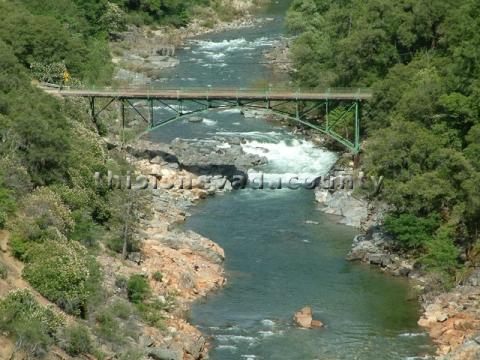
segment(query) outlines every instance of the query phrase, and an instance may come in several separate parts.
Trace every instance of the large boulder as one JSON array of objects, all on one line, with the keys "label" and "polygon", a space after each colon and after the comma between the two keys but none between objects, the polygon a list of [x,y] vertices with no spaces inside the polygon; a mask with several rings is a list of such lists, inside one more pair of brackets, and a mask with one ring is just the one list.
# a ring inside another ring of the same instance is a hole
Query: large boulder
[{"label": "large boulder", "polygon": [[311,307],[307,306],[298,311],[294,314],[294,321],[296,325],[302,328],[308,329],[315,328],[320,328],[324,326],[324,325],[321,321],[317,320],[313,320],[313,312]]},{"label": "large boulder", "polygon": [[368,207],[365,201],[358,199],[353,196],[351,191],[337,191],[333,192],[327,189],[320,188],[316,190],[316,200],[324,206],[321,210],[326,213],[341,216],[340,223],[350,226],[360,228],[362,222],[366,220],[368,216]]},{"label": "large boulder", "polygon": [[267,159],[258,155],[245,153],[240,145],[231,144],[225,141],[217,139],[198,140],[175,139],[171,144],[172,151],[176,156],[180,164],[181,168],[198,175],[222,175],[227,177],[231,180],[235,175],[245,175],[250,168],[267,163]]},{"label": "large boulder", "polygon": [[155,360],[183,360],[183,354],[181,351],[177,351],[168,349],[161,348],[155,347],[157,348],[146,348],[147,353],[149,357]]}]

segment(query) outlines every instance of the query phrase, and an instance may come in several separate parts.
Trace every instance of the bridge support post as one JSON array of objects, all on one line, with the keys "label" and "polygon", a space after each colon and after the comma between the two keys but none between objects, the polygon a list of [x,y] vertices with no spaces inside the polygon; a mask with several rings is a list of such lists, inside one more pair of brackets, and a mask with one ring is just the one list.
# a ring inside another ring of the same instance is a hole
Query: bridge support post
[{"label": "bridge support post", "polygon": [[95,122],[95,116],[96,118],[95,111],[95,97],[91,97],[90,100],[90,107],[92,121],[93,119]]},{"label": "bridge support post", "polygon": [[122,147],[123,148],[125,144],[125,129],[126,125],[125,112],[125,104],[123,99],[120,99],[120,113],[122,125],[121,131]]},{"label": "bridge support post", "polygon": [[353,167],[354,169],[358,169],[360,166],[360,153],[355,153],[353,156],[353,165],[354,163]]},{"label": "bridge support post", "polygon": [[326,113],[325,117],[326,121],[326,130],[328,133],[329,129],[329,102],[328,97],[325,102],[325,107]]},{"label": "bridge support post", "polygon": [[97,116],[95,108],[95,98],[93,95],[90,99],[90,107],[91,117],[97,131],[98,134],[100,132],[97,120]]},{"label": "bridge support post", "polygon": [[153,99],[148,99],[149,117],[149,124],[150,128],[153,128],[154,126],[154,114],[153,103]]},{"label": "bridge support post", "polygon": [[361,109],[360,100],[356,100],[355,105],[355,130],[354,149],[354,153],[357,154],[360,152],[360,135],[361,137],[360,130]]},{"label": "bridge support post", "polygon": [[122,98],[120,101],[120,110],[121,114],[122,128],[124,131],[126,123],[125,114],[125,104]]}]

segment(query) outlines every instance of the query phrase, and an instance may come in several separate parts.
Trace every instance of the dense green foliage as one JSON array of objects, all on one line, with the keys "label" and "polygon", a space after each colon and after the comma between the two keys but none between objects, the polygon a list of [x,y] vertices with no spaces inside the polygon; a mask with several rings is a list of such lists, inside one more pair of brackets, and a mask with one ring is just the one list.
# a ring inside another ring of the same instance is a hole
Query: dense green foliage
[{"label": "dense green foliage", "polygon": [[146,300],[149,295],[151,290],[147,280],[144,276],[140,275],[132,275],[129,279],[127,283],[127,291],[129,300],[133,303],[137,304],[142,302]]},{"label": "dense green foliage", "polygon": [[[480,65],[480,3],[474,0],[421,2],[408,0],[348,0],[339,2],[331,0],[295,0],[289,13],[288,23],[291,30],[299,33],[292,50],[297,69],[294,75],[299,84],[310,87],[338,86],[370,86],[375,90],[374,99],[364,111],[363,131],[368,137],[363,157],[363,165],[369,175],[384,177],[384,188],[380,196],[394,207],[386,226],[402,245],[420,252],[422,261],[427,268],[451,272],[458,265],[460,252],[468,254],[477,241],[478,223],[480,212],[480,124],[480,108],[478,104]],[[438,213],[439,224],[431,223]]]},{"label": "dense green foliage", "polygon": [[398,217],[391,216],[386,218],[385,223],[385,229],[390,233],[397,234],[397,239],[404,248],[411,249],[416,249],[426,245],[429,241],[436,230],[438,229],[440,220],[438,215],[434,214],[426,218],[420,218],[408,213],[399,215]]},{"label": "dense green foliage", "polygon": [[110,192],[108,199],[109,207],[111,210],[111,216],[106,225],[109,231],[106,237],[106,243],[109,249],[121,254],[125,258],[129,252],[139,252],[139,241],[135,234],[139,227],[138,219],[142,213],[146,216],[148,205],[148,195],[143,191],[131,191],[127,192],[120,190]]},{"label": "dense green foliage", "polygon": [[69,313],[86,316],[87,301],[90,295],[90,282],[97,281],[94,277],[96,273],[94,260],[90,258],[84,247],[76,242],[48,241],[32,247],[26,254],[26,267],[24,268],[23,275],[26,280],[49,300],[55,303]]},{"label": "dense green foliage", "polygon": [[171,24],[178,26],[185,25],[190,18],[191,12],[190,10],[196,5],[201,5],[206,6],[210,4],[210,0],[115,0],[114,2],[120,6],[128,14],[132,21],[137,22]]},{"label": "dense green foliage", "polygon": [[54,338],[59,328],[64,321],[51,310],[40,305],[32,294],[26,290],[19,290],[9,294],[4,298],[0,300],[0,330],[9,333],[15,337],[18,350],[22,350],[33,356],[43,352],[54,342]]},{"label": "dense green foliage", "polygon": [[102,83],[110,80],[113,68],[110,58],[106,35],[101,32],[96,33],[94,25],[97,19],[90,19],[92,23],[78,11],[74,1],[47,1],[47,3],[35,1],[0,2],[0,39],[11,47],[12,51],[27,69],[34,63],[47,64],[63,62],[74,78],[91,83]]},{"label": "dense green foliage", "polygon": [[14,213],[16,206],[15,200],[12,193],[11,189],[6,188],[2,178],[0,176],[0,229],[4,228],[6,224],[8,216]]},{"label": "dense green foliage", "polygon": [[161,272],[157,271],[153,273],[152,276],[153,279],[158,282],[162,282],[163,280],[163,274]]},{"label": "dense green foliage", "polygon": [[[42,2],[26,0],[0,2],[0,137],[0,227],[10,230],[10,247],[14,255],[26,263],[22,275],[34,289],[68,313],[87,318],[96,312],[98,304],[107,295],[102,286],[101,270],[94,257],[103,236],[113,223],[120,230],[123,222],[134,222],[120,212],[112,213],[109,208],[111,199],[105,186],[97,186],[93,177],[94,172],[106,173],[107,165],[123,174],[131,168],[127,163],[117,164],[118,160],[107,153],[88,116],[84,102],[61,101],[44,93],[32,84],[32,76],[42,81],[61,82],[61,72],[67,68],[75,81],[89,83],[105,83],[110,81],[112,70],[108,40],[114,34],[109,30],[119,31],[123,28],[114,12],[119,9],[109,2],[64,0]],[[46,350],[49,345],[59,341],[45,310],[37,305],[32,294],[19,293],[6,298],[0,302],[0,328],[14,337],[21,350],[33,353]],[[64,332],[66,350],[72,354],[95,352],[94,348],[85,329],[73,326]],[[116,204],[120,206],[126,194],[116,194]],[[131,226],[128,232],[129,242],[135,227]]]},{"label": "dense green foliage", "polygon": [[138,338],[140,332],[138,325],[138,313],[135,307],[127,301],[122,299],[115,299],[114,301],[102,307],[97,313],[95,319],[95,328],[96,332],[101,338],[123,348],[121,352],[125,351],[126,348],[125,343],[127,338]]},{"label": "dense green foliage", "polygon": [[[193,15],[213,7],[222,8],[221,1],[209,0],[102,0],[98,1],[88,0],[48,0],[44,1],[28,0],[0,1],[0,42],[6,43],[22,65],[33,73],[38,80],[62,84],[64,69],[70,73],[72,83],[76,84],[81,83],[102,85],[111,81],[113,70],[109,44],[109,40],[118,38],[121,32],[127,29],[128,25],[139,25],[144,24],[182,26],[186,25]],[[57,118],[51,117],[52,121]]]}]

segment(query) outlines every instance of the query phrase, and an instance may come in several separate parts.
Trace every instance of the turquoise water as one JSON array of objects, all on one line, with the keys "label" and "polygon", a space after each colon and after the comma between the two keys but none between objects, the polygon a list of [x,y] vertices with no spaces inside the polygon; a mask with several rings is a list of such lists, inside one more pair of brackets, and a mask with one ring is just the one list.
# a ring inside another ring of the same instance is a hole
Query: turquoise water
[{"label": "turquoise water", "polygon": [[[363,359],[405,359],[427,354],[430,350],[428,338],[417,326],[418,310],[407,283],[400,279],[394,279],[364,266],[351,264],[344,259],[356,231],[350,228],[336,224],[334,220],[316,209],[311,191],[302,190],[260,191],[248,190],[216,197],[202,204],[188,220],[186,226],[214,240],[224,248],[226,253],[226,267],[229,283],[225,289],[197,303],[192,310],[192,319],[206,334],[211,335],[214,347],[211,353],[213,359]],[[326,324],[326,329],[304,330],[293,327],[290,322],[294,312],[306,305],[312,306],[315,316]]]},{"label": "turquoise water", "polygon": [[[225,249],[228,284],[224,289],[196,303],[192,308],[190,320],[202,330],[212,343],[211,358],[216,360],[249,359],[305,360],[310,359],[409,359],[422,358],[433,351],[428,338],[417,326],[418,306],[405,280],[392,278],[368,267],[347,262],[345,258],[356,230],[335,223],[335,219],[317,210],[312,190],[242,190],[213,197],[196,207],[184,226],[212,239]],[[284,35],[284,15],[290,1],[278,1],[258,16],[268,18],[261,26],[206,36],[191,41],[179,54],[180,66],[168,71],[158,87],[217,86],[234,87],[255,85],[260,82],[276,83],[286,81],[286,74],[276,75],[263,62],[263,52]],[[253,174],[263,171],[267,177],[312,176],[325,175],[336,160],[336,155],[316,147],[311,143],[289,133],[287,128],[276,126],[258,118],[246,118],[237,110],[207,112],[202,123],[193,123],[183,120],[161,128],[151,134],[152,140],[169,141],[175,138],[241,137],[245,139],[244,151],[265,155],[270,163],[262,168],[252,169]],[[325,329],[303,330],[291,326],[293,312],[307,305],[313,308],[315,316],[326,324]],[[157,111],[159,115],[167,109],[159,107]]]}]

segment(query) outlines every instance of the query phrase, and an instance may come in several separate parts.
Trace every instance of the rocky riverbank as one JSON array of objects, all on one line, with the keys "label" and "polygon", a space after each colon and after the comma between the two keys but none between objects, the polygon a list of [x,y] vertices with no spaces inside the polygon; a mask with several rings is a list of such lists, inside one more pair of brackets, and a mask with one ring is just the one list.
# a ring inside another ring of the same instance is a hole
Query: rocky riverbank
[{"label": "rocky riverbank", "polygon": [[[141,141],[128,147],[129,161],[134,164],[140,174],[147,176],[155,174],[158,190],[145,190],[151,192],[152,214],[142,220],[142,229],[138,235],[141,245],[141,252],[129,254],[127,261],[105,255],[100,256],[99,260],[105,270],[106,283],[120,295],[123,290],[115,285],[118,277],[141,273],[148,279],[155,296],[163,303],[168,310],[165,314],[165,332],[152,327],[144,327],[141,341],[146,353],[153,359],[188,360],[205,358],[208,351],[208,342],[199,331],[185,320],[190,304],[195,300],[223,286],[226,281],[223,271],[224,251],[213,242],[192,231],[183,231],[178,229],[178,225],[186,220],[189,208],[199,201],[220,191],[229,191],[231,185],[227,177],[236,173],[241,173],[254,164],[265,160],[243,153],[238,140],[233,139],[227,148],[221,140],[214,140],[194,142],[177,139],[168,145]],[[154,278],[155,273],[161,273],[161,282]],[[184,179],[189,179],[187,187]],[[221,189],[219,183],[225,185]]]},{"label": "rocky riverbank", "polygon": [[447,292],[427,294],[422,297],[422,302],[424,309],[423,315],[419,321],[419,325],[427,329],[432,339],[438,347],[439,360],[473,360],[480,359],[480,271],[477,269],[468,277],[453,289]]},{"label": "rocky riverbank", "polygon": [[115,81],[140,86],[148,84],[152,81],[161,79],[162,74],[165,69],[177,66],[180,62],[175,56],[176,51],[179,47],[184,46],[188,40],[206,34],[252,27],[266,20],[252,15],[253,11],[262,4],[266,4],[269,0],[251,1],[223,0],[224,5],[236,14],[233,18],[227,20],[212,9],[206,8],[204,12],[184,27],[177,28],[167,27],[156,29],[148,27],[131,27],[120,35],[118,40],[111,43],[112,60],[116,67]]},{"label": "rocky riverbank", "polygon": [[272,46],[272,50],[269,51],[264,54],[265,58],[270,65],[274,70],[279,72],[290,73],[294,71],[293,64],[291,57],[291,49],[292,39],[288,38],[284,38],[277,42]]},{"label": "rocky riverbank", "polygon": [[[441,291],[435,277],[423,271],[418,264],[418,260],[401,251],[390,236],[382,231],[384,217],[388,210],[388,206],[380,202],[371,202],[356,196],[351,190],[316,189],[316,199],[321,205],[320,210],[330,214],[338,215],[341,223],[358,228],[361,233],[354,238],[351,251],[347,254],[347,259],[351,261],[358,261],[375,266],[391,275],[407,277],[412,281],[412,285],[420,292],[419,299],[423,310],[419,323],[429,334],[431,338],[438,348],[437,353],[439,360],[471,360],[480,359],[480,271],[474,271],[450,291]],[[353,168],[345,165],[344,159],[340,158],[339,164],[329,174],[334,177],[340,175],[347,176],[353,174]]]},{"label": "rocky riverbank", "polygon": [[[254,166],[266,164],[267,160],[265,157],[252,154],[245,153],[240,144],[245,140],[238,138],[231,138],[216,137],[208,140],[197,140],[175,139],[169,144],[154,143],[147,141],[138,141],[135,145],[126,147],[126,151],[131,155],[137,158],[148,159],[153,164],[158,166],[158,169],[182,170],[203,177],[199,177],[199,181],[207,181],[219,177],[226,177],[230,182],[234,175],[245,175],[248,170]],[[109,141],[109,147],[119,147],[118,143],[114,141]]]}]

